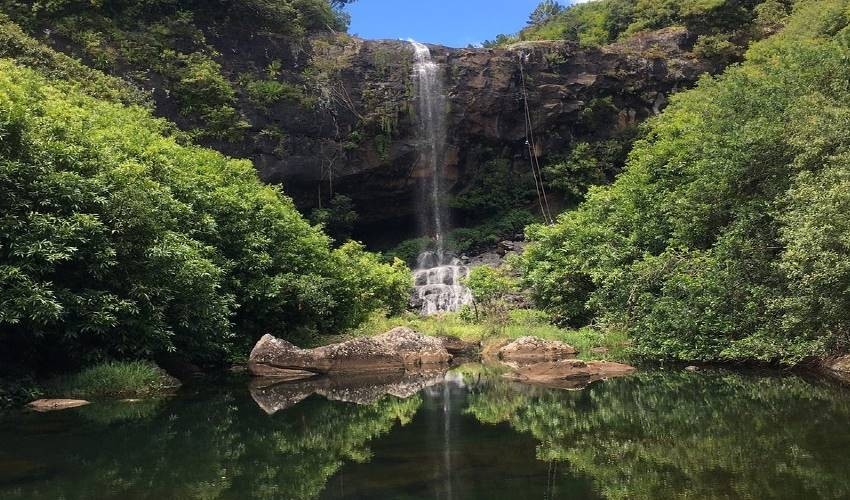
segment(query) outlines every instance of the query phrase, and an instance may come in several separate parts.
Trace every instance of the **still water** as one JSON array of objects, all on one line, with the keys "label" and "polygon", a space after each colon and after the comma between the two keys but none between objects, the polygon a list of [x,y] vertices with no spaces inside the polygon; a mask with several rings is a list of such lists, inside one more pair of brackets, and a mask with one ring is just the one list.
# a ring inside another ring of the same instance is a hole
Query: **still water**
[{"label": "still water", "polygon": [[484,367],[469,364],[446,374],[430,374],[414,380],[370,381],[354,380],[272,386],[240,378],[192,384],[170,399],[137,403],[105,403],[49,414],[19,412],[0,416],[0,499],[268,499],[352,499],[647,498],[850,498],[850,391],[829,382],[786,375],[716,371],[694,373],[652,370],[622,379],[598,382],[580,391],[547,389],[510,383]]}]

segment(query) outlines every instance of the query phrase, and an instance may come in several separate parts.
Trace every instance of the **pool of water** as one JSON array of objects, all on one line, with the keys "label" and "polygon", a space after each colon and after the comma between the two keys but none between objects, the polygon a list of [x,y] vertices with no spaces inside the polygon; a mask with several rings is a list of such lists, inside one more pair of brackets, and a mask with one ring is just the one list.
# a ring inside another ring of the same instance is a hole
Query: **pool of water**
[{"label": "pool of water", "polygon": [[195,383],[169,399],[131,403],[97,403],[81,408],[46,414],[17,412],[0,416],[0,499],[268,499],[324,499],[675,498],[850,498],[850,390],[829,382],[790,375],[721,371],[689,372],[650,370],[630,377],[596,383],[580,391],[546,389],[509,382],[487,367],[468,365],[444,374],[428,374],[413,380],[347,380],[278,385],[260,384],[241,378]]}]

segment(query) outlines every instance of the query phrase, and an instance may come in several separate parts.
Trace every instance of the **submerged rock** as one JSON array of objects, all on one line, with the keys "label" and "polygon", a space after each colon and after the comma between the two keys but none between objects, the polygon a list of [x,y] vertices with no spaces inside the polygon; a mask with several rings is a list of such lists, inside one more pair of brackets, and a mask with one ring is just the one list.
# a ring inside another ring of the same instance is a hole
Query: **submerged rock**
[{"label": "submerged rock", "polygon": [[90,404],[90,402],[85,400],[65,399],[40,399],[31,402],[26,406],[31,409],[40,412],[45,412],[63,410],[82,406]]},{"label": "submerged rock", "polygon": [[595,381],[628,375],[637,371],[634,367],[620,363],[599,361],[585,361],[574,359],[563,360],[512,366],[513,371],[504,375],[505,378],[522,382],[543,385],[560,388],[581,388]]},{"label": "submerged rock", "polygon": [[437,365],[450,363],[452,357],[439,339],[426,336],[404,327],[400,327],[374,337],[365,337],[313,349],[302,349],[286,341],[267,335],[258,342],[250,354],[248,368],[252,375],[257,376],[293,380],[307,378],[322,374],[334,373],[415,370],[424,365]]},{"label": "submerged rock", "polygon": [[499,359],[509,362],[528,363],[547,361],[553,361],[574,358],[578,351],[573,347],[563,342],[558,341],[544,340],[536,337],[526,336],[518,339],[500,348],[498,352]]}]

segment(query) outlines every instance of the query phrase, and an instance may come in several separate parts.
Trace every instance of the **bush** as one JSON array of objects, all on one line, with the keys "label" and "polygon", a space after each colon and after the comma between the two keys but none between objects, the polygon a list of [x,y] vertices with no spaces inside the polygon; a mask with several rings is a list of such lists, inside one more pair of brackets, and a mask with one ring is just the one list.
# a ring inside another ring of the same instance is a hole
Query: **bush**
[{"label": "bush", "polygon": [[144,361],[132,362],[106,362],[92,366],[80,372],[61,379],[46,389],[51,394],[64,397],[93,399],[100,398],[127,398],[148,396],[161,393],[175,388],[179,383],[153,363]]},{"label": "bush", "polygon": [[525,277],[538,303],[559,321],[576,326],[593,323],[628,332],[639,354],[684,360],[769,362],[793,365],[805,359],[847,349],[850,324],[850,246],[850,229],[847,169],[850,162],[850,92],[846,84],[846,62],[850,56],[848,2],[844,0],[815,0],[799,4],[783,32],[750,48],[745,63],[716,78],[705,77],[695,89],[677,94],[663,114],[649,123],[645,138],[632,150],[626,170],[611,187],[591,189],[583,205],[561,216],[554,227],[531,227],[527,234],[534,242],[524,256]]},{"label": "bush", "polygon": [[[384,265],[362,250],[331,251],[329,239],[305,221],[278,188],[261,185],[252,164],[200,148],[182,146],[166,134],[173,128],[140,108],[128,108],[87,97],[70,85],[49,84],[34,72],[0,60],[0,236],[0,352],[15,352],[16,362],[62,370],[111,358],[150,357],[175,350],[200,362],[220,362],[234,349],[245,350],[264,332],[333,332],[354,326],[371,307],[398,308],[401,280],[410,278],[402,264]],[[379,291],[363,300],[373,285]]]}]

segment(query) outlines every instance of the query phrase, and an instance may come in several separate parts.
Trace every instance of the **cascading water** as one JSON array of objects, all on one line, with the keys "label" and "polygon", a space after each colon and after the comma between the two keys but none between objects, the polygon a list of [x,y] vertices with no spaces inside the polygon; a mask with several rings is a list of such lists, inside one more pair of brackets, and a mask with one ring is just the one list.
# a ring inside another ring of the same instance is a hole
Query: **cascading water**
[{"label": "cascading water", "polygon": [[434,237],[436,249],[418,255],[415,272],[415,285],[413,302],[423,315],[452,311],[471,301],[471,293],[459,282],[469,271],[458,259],[448,255],[445,248],[445,237],[448,224],[448,212],[443,201],[443,184],[446,143],[446,99],[439,65],[432,60],[429,48],[425,45],[411,40],[414,50],[415,60],[413,77],[417,94],[417,114],[419,129],[420,168],[428,174],[420,176],[421,182],[420,200],[421,204],[420,219],[422,233]]}]

